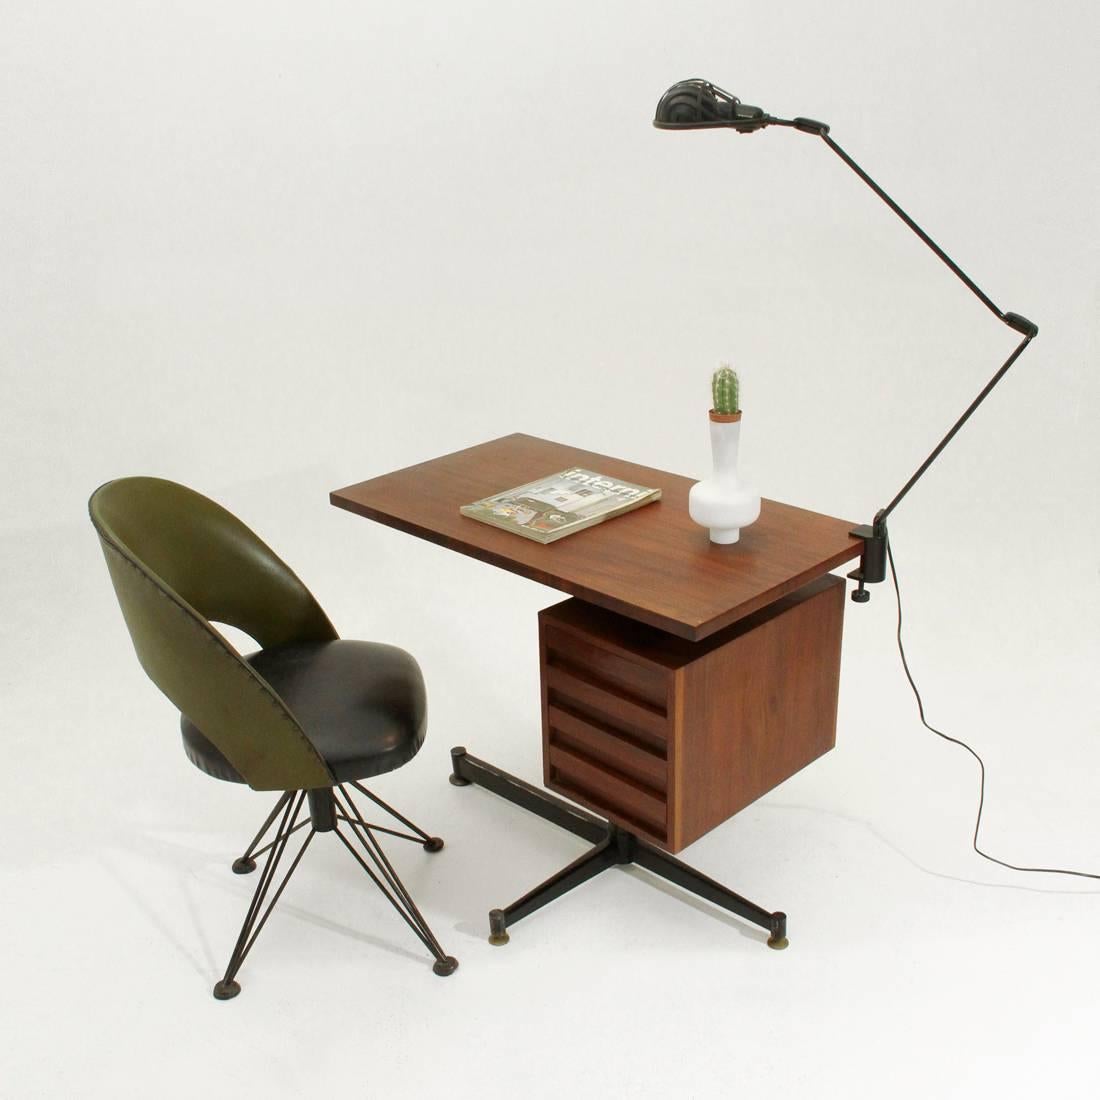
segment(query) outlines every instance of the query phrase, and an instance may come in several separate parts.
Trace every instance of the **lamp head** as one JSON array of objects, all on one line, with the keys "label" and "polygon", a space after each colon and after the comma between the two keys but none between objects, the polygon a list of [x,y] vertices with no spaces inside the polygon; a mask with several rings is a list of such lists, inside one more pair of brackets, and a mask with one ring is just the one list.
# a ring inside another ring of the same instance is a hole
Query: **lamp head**
[{"label": "lamp head", "polygon": [[658,103],[653,124],[657,128],[673,130],[711,128],[730,128],[743,132],[751,132],[768,125],[771,120],[761,108],[744,104],[736,97],[706,81],[697,78],[678,82],[668,89]]}]

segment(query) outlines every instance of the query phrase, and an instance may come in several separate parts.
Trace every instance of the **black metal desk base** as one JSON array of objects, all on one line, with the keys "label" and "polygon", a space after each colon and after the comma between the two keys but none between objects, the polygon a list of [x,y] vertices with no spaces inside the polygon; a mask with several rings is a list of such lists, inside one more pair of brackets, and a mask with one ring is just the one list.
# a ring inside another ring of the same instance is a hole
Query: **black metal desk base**
[{"label": "black metal desk base", "polygon": [[593,848],[507,907],[490,911],[490,944],[503,945],[509,942],[507,928],[611,866],[634,863],[690,892],[769,931],[768,946],[780,950],[788,945],[785,913],[767,911],[622,828],[586,812],[479,759],[469,755],[464,747],[452,748],[452,785],[477,784],[594,844]]}]

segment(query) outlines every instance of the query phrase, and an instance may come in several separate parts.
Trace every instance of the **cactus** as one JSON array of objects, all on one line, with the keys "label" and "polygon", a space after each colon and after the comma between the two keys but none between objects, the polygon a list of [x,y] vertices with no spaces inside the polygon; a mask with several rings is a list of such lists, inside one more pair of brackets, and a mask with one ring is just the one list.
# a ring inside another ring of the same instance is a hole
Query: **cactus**
[{"label": "cactus", "polygon": [[713,410],[717,413],[724,414],[732,414],[740,412],[739,395],[739,381],[737,373],[728,364],[724,363],[713,373],[712,380]]}]

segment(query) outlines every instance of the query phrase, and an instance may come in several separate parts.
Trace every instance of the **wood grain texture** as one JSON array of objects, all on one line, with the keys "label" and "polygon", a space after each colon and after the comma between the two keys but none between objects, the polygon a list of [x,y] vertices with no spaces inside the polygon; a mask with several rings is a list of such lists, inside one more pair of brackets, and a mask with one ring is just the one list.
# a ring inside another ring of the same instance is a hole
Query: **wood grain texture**
[{"label": "wood grain texture", "polygon": [[635,622],[574,599],[539,612],[544,784],[663,846],[668,843],[668,749],[671,732],[668,715],[671,685],[670,671],[658,663],[639,661],[629,647],[606,645],[598,629],[591,633],[585,618],[586,611],[647,631]]},{"label": "wood grain texture", "polygon": [[[733,546],[717,546],[687,515],[688,478],[517,433],[332,492],[332,504],[579,597],[586,601],[691,641],[699,641],[754,612],[835,567],[858,557],[863,543],[849,534],[853,523],[765,499],[760,517]],[[461,515],[459,506],[573,465],[585,467],[623,480],[661,488],[663,500],[544,546]]]},{"label": "wood grain texture", "polygon": [[840,578],[826,575],[696,644],[572,598],[539,613],[543,721],[544,779],[546,785],[633,831],[639,831],[671,853],[682,849],[833,747],[835,741],[845,583]]},{"label": "wood grain texture", "polygon": [[835,746],[845,584],[839,577],[825,576],[771,606],[743,633],[736,628],[728,641],[682,669],[680,688],[684,712],[674,731],[671,755],[679,781],[679,799],[670,830],[671,851],[679,851]]}]

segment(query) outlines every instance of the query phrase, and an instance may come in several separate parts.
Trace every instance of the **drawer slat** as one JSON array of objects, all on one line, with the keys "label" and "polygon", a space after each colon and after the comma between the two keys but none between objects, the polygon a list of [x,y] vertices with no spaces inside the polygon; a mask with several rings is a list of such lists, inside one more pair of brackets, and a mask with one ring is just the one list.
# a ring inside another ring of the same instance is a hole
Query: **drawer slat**
[{"label": "drawer slat", "polygon": [[645,746],[560,707],[552,705],[548,707],[549,741],[551,746],[559,745],[579,752],[609,766],[660,791],[666,790],[668,766],[663,755]]},{"label": "drawer slat", "polygon": [[637,731],[643,740],[656,740],[661,743],[667,742],[667,716],[655,708],[628,699],[560,667],[549,666],[544,669],[551,704],[557,703],[556,694],[562,702],[576,701],[582,708],[591,710],[606,718],[607,724],[622,728],[627,732]]},{"label": "drawer slat", "polygon": [[596,762],[561,746],[551,746],[549,752],[551,775],[565,785],[577,789],[596,808],[614,816],[617,811],[642,822],[663,837],[666,829],[667,809],[665,799],[661,794],[601,766]]},{"label": "drawer slat", "polygon": [[668,685],[668,672],[631,661],[583,639],[576,634],[563,632],[547,625],[544,630],[547,665],[560,666],[607,685],[614,693],[634,698],[643,703],[663,711],[667,705]]}]

